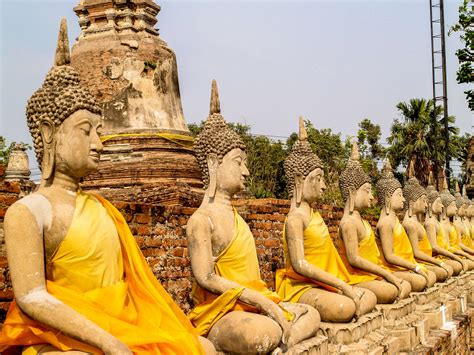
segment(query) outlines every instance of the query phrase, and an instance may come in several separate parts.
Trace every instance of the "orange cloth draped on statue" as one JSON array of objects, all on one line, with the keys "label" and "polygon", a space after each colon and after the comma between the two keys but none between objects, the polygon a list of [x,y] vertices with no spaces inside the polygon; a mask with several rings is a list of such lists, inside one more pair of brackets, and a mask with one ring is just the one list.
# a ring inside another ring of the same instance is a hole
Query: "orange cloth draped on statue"
[{"label": "orange cloth draped on statue", "polygon": [[[324,221],[318,212],[311,210],[311,218],[307,227],[304,231],[304,251],[305,259],[313,265],[352,285],[377,279],[379,277],[369,273],[351,274],[347,269],[336,249],[332,241],[327,227]],[[286,239],[286,232],[284,229],[283,236],[283,243],[286,261],[286,268],[277,270],[276,277],[276,290],[282,299],[286,301],[297,302],[303,293],[314,287],[322,287],[334,292],[335,289],[325,284],[305,277],[299,274],[292,268]]]},{"label": "orange cloth draped on statue", "polygon": [[453,252],[461,250],[461,248],[459,244],[460,240],[460,239],[458,236],[458,234],[455,227],[451,223],[451,227],[449,235],[449,251]]},{"label": "orange cloth draped on statue", "polygon": [[[418,265],[426,272],[427,271],[425,267],[417,262],[415,259],[412,247],[410,241],[406,232],[404,228],[397,217],[395,225],[393,232],[393,252],[398,256],[408,261],[413,264]],[[407,269],[396,265],[389,264],[384,260],[386,266],[393,272],[398,271],[407,271]]]},{"label": "orange cloth draped on statue", "polygon": [[463,245],[467,247],[472,249],[473,248],[473,244],[471,232],[469,228],[469,225],[467,224],[463,221],[464,226],[465,228],[465,232],[461,239]]},{"label": "orange cloth draped on statue", "polygon": [[[77,195],[73,220],[66,236],[46,266],[47,279],[46,286],[49,293],[120,340],[129,347],[134,354],[204,354],[195,330],[189,321],[151,272],[122,215],[107,201],[98,196],[92,196],[79,191]],[[100,350],[65,335],[58,331],[42,325],[26,316],[13,301],[8,313],[0,337],[0,350],[16,345],[29,346],[37,344],[50,344],[62,351],[75,349],[94,354],[102,354]]]},{"label": "orange cloth draped on statue", "polygon": [[[254,238],[248,226],[234,208],[234,233],[233,238],[229,244],[220,254],[215,260],[214,269],[215,274],[229,280],[236,282],[242,286],[227,291],[219,295],[207,291],[196,283],[193,284],[193,289],[192,293],[193,301],[196,306],[189,316],[192,323],[196,326],[196,330],[202,335],[206,335],[216,322],[229,312],[234,311],[247,311],[257,313],[260,311],[256,308],[238,301],[241,294],[246,287],[262,294],[269,299],[276,303],[281,301],[280,297],[274,292],[268,289],[265,283],[261,278]],[[293,314],[283,309],[289,321],[293,318]]]}]

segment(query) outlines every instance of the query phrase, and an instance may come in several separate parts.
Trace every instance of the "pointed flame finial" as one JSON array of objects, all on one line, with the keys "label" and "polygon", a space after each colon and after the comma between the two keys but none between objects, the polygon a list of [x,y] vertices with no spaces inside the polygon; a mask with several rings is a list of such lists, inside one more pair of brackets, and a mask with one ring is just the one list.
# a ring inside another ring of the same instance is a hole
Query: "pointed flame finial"
[{"label": "pointed flame finial", "polygon": [[466,184],[464,184],[462,190],[462,195],[463,197],[467,197]]},{"label": "pointed flame finial", "polygon": [[446,177],[445,175],[443,178],[443,183],[442,187],[443,185],[443,190],[449,190],[449,188]]},{"label": "pointed flame finial", "polygon": [[461,190],[460,189],[458,181],[456,179],[455,184],[455,191],[456,193],[460,193]]},{"label": "pointed flame finial", "polygon": [[57,66],[68,65],[71,61],[70,53],[66,18],[62,18],[61,21],[59,33],[58,37],[58,41],[55,56],[55,61],[54,65]]},{"label": "pointed flame finial", "polygon": [[434,180],[433,171],[430,170],[428,180],[428,186],[433,186],[435,185]]},{"label": "pointed flame finial", "polygon": [[415,176],[415,159],[414,157],[410,160],[409,165],[409,166],[407,174],[408,178],[416,177]]},{"label": "pointed flame finial", "polygon": [[299,118],[299,133],[298,137],[300,141],[304,141],[307,140],[308,137],[307,132],[305,126],[304,118],[301,115]]},{"label": "pointed flame finial", "polygon": [[351,160],[355,160],[356,161],[360,160],[360,157],[359,148],[356,140],[355,139],[352,143],[351,154]]},{"label": "pointed flame finial", "polygon": [[214,114],[220,114],[221,112],[219,96],[217,86],[216,80],[213,80],[212,83],[211,95],[210,104],[210,116]]}]

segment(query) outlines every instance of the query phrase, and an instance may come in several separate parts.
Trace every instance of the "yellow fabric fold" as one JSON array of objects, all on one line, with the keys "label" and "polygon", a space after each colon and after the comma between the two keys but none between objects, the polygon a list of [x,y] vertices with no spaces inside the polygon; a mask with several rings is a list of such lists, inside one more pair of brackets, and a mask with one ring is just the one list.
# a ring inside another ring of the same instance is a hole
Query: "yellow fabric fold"
[{"label": "yellow fabric fold", "polygon": [[109,135],[101,136],[101,141],[104,142],[117,137],[136,137],[143,136],[141,137],[151,136],[163,138],[188,148],[192,148],[194,140],[191,136],[173,133],[123,133],[121,134],[113,134]]},{"label": "yellow fabric fold", "polygon": [[420,251],[429,256],[432,256],[432,248],[428,238],[426,230],[423,227],[424,233],[423,237],[420,241],[419,239],[418,246]]},{"label": "yellow fabric fold", "polygon": [[465,228],[465,232],[461,239],[463,245],[464,245],[467,247],[472,249],[473,247],[473,243],[472,238],[469,227],[463,220],[463,223]]},{"label": "yellow fabric fold", "polygon": [[[121,214],[107,200],[79,192],[76,201],[76,211],[69,231],[48,265],[46,286],[49,293],[116,337],[128,346],[134,354],[204,354],[196,332],[187,318],[155,278],[142,254]],[[9,310],[0,337],[0,350],[4,350],[7,346],[20,345],[50,344],[63,351],[75,349],[96,354],[103,353],[97,349],[55,331],[32,320],[22,313],[14,301]],[[109,266],[115,262],[115,267],[107,268],[102,267],[103,262]],[[66,266],[74,266],[74,270],[69,270]],[[80,282],[81,276],[88,282]],[[112,225],[116,230],[110,231]]]},{"label": "yellow fabric fold", "polygon": [[[268,289],[265,283],[261,278],[254,238],[248,226],[234,208],[234,233],[233,238],[224,251],[216,258],[214,266],[214,272],[219,276],[237,283],[242,286],[229,290],[220,295],[215,294],[208,291],[201,287],[196,283],[193,284],[192,296],[195,307],[189,316],[189,318],[201,335],[206,335],[214,324],[226,314],[231,311],[246,311],[258,313],[260,311],[253,306],[237,301],[245,287],[258,292],[274,302],[279,303],[282,299],[275,293]],[[286,315],[288,320],[293,319],[293,314],[282,308]]]},{"label": "yellow fabric fold", "polygon": [[[352,285],[377,279],[378,277],[369,273],[353,274],[348,271],[343,261],[337,251],[332,241],[327,227],[324,221],[318,212],[311,210],[311,218],[307,227],[304,231],[304,251],[305,259],[313,265]],[[303,293],[309,289],[315,287],[322,287],[331,291],[336,291],[333,287],[324,284],[310,279],[295,272],[291,265],[286,237],[286,232],[284,229],[283,234],[283,243],[286,261],[286,268],[277,270],[276,277],[276,290],[282,299],[285,301],[297,302]]]},{"label": "yellow fabric fold", "polygon": [[459,244],[459,239],[458,234],[455,227],[451,224],[451,228],[449,234],[449,251],[453,252],[461,250],[461,248]]},{"label": "yellow fabric fold", "polygon": [[438,227],[438,231],[436,237],[437,245],[442,248],[447,250],[449,248],[448,243],[446,239],[446,235],[445,234],[444,229],[439,221],[437,221]]},{"label": "yellow fabric fold", "polygon": [[363,220],[364,225],[366,230],[366,235],[359,243],[359,249],[358,247],[359,255],[362,257],[378,266],[388,270],[388,268],[384,264],[382,260],[380,251],[375,238],[375,234],[371,226],[368,221]]}]

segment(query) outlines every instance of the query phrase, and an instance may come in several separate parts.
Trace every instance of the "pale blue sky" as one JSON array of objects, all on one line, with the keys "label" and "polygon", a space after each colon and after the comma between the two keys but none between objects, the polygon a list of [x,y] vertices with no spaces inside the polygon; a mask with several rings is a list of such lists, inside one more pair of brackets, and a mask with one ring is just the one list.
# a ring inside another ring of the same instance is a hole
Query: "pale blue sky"
[{"label": "pale blue sky", "polygon": [[[335,1],[157,1],[161,6],[158,25],[162,37],[176,53],[184,113],[188,123],[201,121],[207,117],[211,80],[217,78],[223,113],[227,120],[249,124],[253,133],[277,136],[287,136],[297,129],[297,119],[300,114],[311,120],[316,128],[329,127],[345,136],[357,134],[357,123],[366,117],[381,125],[384,137],[388,135],[392,119],[398,117],[395,104],[417,97],[432,98],[429,11],[429,0],[391,1]],[[52,63],[60,19],[63,15],[68,21],[71,47],[79,33],[77,18],[72,9],[79,1],[26,1],[0,0],[1,61],[0,132],[10,141],[30,141],[23,112],[27,99],[41,84]],[[463,87],[455,83],[455,72],[458,66],[454,51],[461,46],[457,36],[447,37],[449,113],[457,117],[457,124],[464,133],[472,130],[473,115],[467,108]],[[457,20],[458,0],[445,0],[446,24],[451,25]]]}]

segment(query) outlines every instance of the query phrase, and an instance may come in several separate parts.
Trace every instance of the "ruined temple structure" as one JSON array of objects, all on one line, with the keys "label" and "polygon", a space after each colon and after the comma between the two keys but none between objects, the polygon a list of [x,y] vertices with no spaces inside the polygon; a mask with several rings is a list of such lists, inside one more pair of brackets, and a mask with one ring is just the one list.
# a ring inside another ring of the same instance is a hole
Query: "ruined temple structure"
[{"label": "ruined temple structure", "polygon": [[74,8],[82,31],[72,49],[71,62],[80,75],[82,81],[103,106],[104,147],[98,172],[86,178],[82,185],[85,190],[98,190],[109,198],[125,200],[134,199],[170,203],[179,202],[180,196],[198,193],[202,185],[200,173],[192,151],[192,137],[187,127],[183,113],[180,96],[176,55],[160,37],[155,26],[160,6],[151,0],[83,0]]}]

